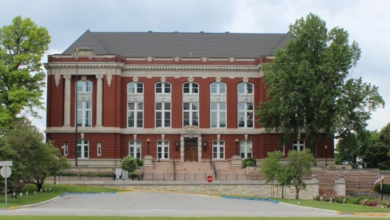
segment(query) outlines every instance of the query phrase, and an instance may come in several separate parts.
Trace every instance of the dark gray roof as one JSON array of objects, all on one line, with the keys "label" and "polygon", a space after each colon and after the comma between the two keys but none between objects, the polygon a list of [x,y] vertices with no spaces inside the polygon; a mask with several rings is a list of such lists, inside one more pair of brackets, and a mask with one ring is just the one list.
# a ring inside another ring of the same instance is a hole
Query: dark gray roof
[{"label": "dark gray roof", "polygon": [[221,58],[231,57],[240,58],[257,58],[263,56],[274,55],[275,49],[278,47],[284,48],[289,38],[288,33],[280,34],[235,33],[185,33],[175,32],[171,33],[163,32],[91,32],[88,30],[67,49],[62,54],[72,54],[76,48],[85,47],[89,47],[93,49],[96,54],[103,54],[120,55],[123,57],[145,57],[149,56],[156,57],[198,57]]}]

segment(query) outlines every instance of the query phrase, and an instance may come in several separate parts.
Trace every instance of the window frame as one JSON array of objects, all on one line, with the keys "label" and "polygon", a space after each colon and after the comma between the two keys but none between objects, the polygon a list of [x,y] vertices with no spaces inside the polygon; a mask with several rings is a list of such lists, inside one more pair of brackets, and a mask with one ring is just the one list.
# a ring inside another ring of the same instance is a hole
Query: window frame
[{"label": "window frame", "polygon": [[299,148],[299,151],[304,151],[305,149],[305,140],[303,139],[296,139],[298,140],[293,140],[292,145],[292,150],[298,151]]},{"label": "window frame", "polygon": [[[87,139],[78,139],[77,142],[78,140],[77,147],[77,158],[80,159],[89,159],[89,154],[90,150],[89,149],[89,140]],[[79,153],[80,151],[80,155],[79,157]],[[87,156],[84,155],[87,154]]]},{"label": "window frame", "polygon": [[[162,160],[167,160],[169,159],[170,147],[170,142],[167,140],[159,140],[161,141],[157,141],[157,150],[156,155],[157,153],[157,159]],[[164,157],[160,157],[163,155],[164,155]],[[161,148],[161,152],[160,150]],[[162,155],[159,155],[160,154]]]},{"label": "window frame", "polygon": [[130,140],[129,142],[128,155],[130,155],[134,158],[138,158],[141,159],[142,157],[142,141],[138,140]]},{"label": "window frame", "polygon": [[[77,104],[76,109],[77,113],[76,124],[79,127],[92,127],[93,119],[93,100],[77,100],[76,102]],[[80,94],[90,94],[92,98],[93,92],[93,82],[89,80],[78,80],[76,84],[77,84],[76,88],[78,98]],[[85,116],[89,114],[89,117]],[[81,123],[78,123],[80,119]]]},{"label": "window frame", "polygon": [[249,158],[253,158],[253,142],[250,140],[244,140],[240,141],[240,156],[242,159]]},{"label": "window frame", "polygon": [[98,142],[97,145],[97,156],[101,156],[102,154],[102,146],[101,142]]},{"label": "window frame", "polygon": [[64,142],[63,148],[64,146],[63,151],[64,156],[68,156],[69,150],[69,146],[68,142]]},{"label": "window frame", "polygon": [[[225,141],[219,140],[214,140],[212,143],[212,158],[215,159],[225,159],[225,151],[226,153]],[[215,151],[215,147],[216,149],[218,151]],[[222,148],[222,153],[221,151]],[[222,158],[221,156],[222,154]],[[215,157],[216,156],[218,157]]]}]

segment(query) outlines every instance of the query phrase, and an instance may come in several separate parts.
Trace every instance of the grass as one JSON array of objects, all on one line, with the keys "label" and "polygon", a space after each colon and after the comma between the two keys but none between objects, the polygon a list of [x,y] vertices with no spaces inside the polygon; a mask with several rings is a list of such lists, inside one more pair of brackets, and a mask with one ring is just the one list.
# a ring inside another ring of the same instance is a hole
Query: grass
[{"label": "grass", "polygon": [[275,200],[286,203],[296,205],[310,207],[324,209],[350,213],[359,212],[390,212],[390,208],[382,208],[369,206],[365,206],[356,204],[348,204],[323,202],[311,200],[299,200],[277,199],[273,199]]},{"label": "grass", "polygon": [[[7,199],[7,203],[8,203],[7,207],[12,207],[25,205],[39,203],[51,199],[68,192],[87,193],[94,193],[113,192],[124,191],[119,189],[114,188],[96,187],[86,186],[68,185],[48,184],[44,184],[42,192],[37,192],[36,185],[28,184],[23,188],[22,192],[18,193],[16,199],[12,198],[12,194],[8,194]],[[0,208],[5,208],[5,196],[1,194],[0,199]]]},{"label": "grass", "polygon": [[[59,220],[114,220],[129,220],[127,219],[136,220],[183,220],[181,219],[190,220],[339,220],[341,217],[131,217],[109,216],[54,216],[56,217],[50,216],[1,216],[1,220],[50,220],[54,219]],[[356,217],[342,217],[343,220],[356,220]]]}]

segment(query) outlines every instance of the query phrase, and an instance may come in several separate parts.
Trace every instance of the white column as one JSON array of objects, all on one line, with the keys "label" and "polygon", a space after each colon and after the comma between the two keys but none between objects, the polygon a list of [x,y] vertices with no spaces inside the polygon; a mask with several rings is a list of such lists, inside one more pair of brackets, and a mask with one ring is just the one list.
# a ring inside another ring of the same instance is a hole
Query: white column
[{"label": "white column", "polygon": [[70,115],[71,109],[70,111],[71,93],[71,76],[69,75],[64,75],[63,77],[65,80],[64,97],[64,127],[70,127]]},{"label": "white column", "polygon": [[185,142],[184,144],[184,139],[183,135],[181,135],[180,140],[180,161],[183,162],[184,162],[184,152],[185,154],[184,149],[185,151],[184,146]]},{"label": "white column", "polygon": [[202,161],[202,148],[203,150],[202,145],[202,139],[200,135],[199,134],[198,141],[198,162],[201,163]]},{"label": "white column", "polygon": [[103,85],[102,78],[103,80],[103,75],[96,75],[97,81],[97,102],[96,109],[97,107],[96,116],[96,127],[102,127],[102,113],[103,109],[102,96]]}]

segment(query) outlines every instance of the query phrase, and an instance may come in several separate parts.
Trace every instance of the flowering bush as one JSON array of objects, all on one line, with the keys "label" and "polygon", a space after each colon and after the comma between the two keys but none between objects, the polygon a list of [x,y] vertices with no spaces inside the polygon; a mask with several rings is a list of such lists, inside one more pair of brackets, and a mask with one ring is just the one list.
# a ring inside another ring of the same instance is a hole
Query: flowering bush
[{"label": "flowering bush", "polygon": [[371,197],[359,197],[351,198],[348,196],[341,196],[322,194],[324,195],[317,195],[313,200],[325,202],[340,203],[360,204],[361,205],[377,207],[386,208],[390,208],[390,199],[387,199],[381,200],[377,198]]}]

